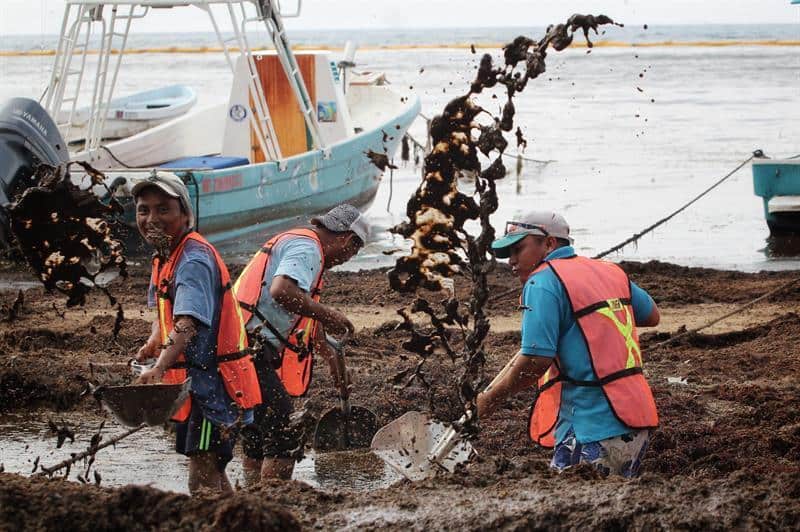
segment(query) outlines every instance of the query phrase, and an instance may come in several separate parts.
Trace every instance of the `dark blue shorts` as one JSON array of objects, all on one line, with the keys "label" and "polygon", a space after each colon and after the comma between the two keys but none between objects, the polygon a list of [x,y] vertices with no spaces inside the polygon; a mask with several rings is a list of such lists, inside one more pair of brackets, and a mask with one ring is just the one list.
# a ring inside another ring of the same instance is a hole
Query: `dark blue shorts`
[{"label": "dark blue shorts", "polygon": [[233,449],[236,442],[236,433],[234,429],[224,429],[206,419],[203,415],[201,409],[193,405],[189,417],[185,422],[175,423],[176,441],[176,451],[180,454],[191,456],[204,452],[210,452],[216,455],[219,470],[223,471],[233,456]]}]

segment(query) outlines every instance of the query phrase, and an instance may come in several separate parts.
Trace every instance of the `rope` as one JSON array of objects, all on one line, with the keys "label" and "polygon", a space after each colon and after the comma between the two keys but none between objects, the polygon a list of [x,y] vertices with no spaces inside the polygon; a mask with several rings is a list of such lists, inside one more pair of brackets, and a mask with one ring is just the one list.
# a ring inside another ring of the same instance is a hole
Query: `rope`
[{"label": "rope", "polygon": [[637,241],[643,236],[670,220],[727,180],[739,170],[747,164],[753,159],[763,157],[763,152],[760,150],[756,150],[748,158],[743,161],[727,174],[682,206],[667,216],[659,220],[638,233],[636,233],[629,238],[601,253],[594,256],[593,259],[598,259],[621,249],[625,246],[633,242]]},{"label": "rope", "polygon": [[649,349],[654,350],[669,344],[683,337],[694,334],[747,309],[759,302],[792,286],[800,281],[800,277],[797,277],[768,292],[722,316],[714,319],[694,329],[686,331],[670,338],[651,347]]}]

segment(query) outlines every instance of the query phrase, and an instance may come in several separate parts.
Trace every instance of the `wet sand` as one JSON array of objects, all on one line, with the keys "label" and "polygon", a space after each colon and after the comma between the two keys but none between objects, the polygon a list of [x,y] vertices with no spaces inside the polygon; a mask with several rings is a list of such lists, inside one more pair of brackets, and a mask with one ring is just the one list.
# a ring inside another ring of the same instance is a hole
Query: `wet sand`
[{"label": "wet sand", "polygon": [[[32,480],[13,474],[0,474],[0,528],[71,526],[78,528],[148,528],[156,524],[178,528],[233,526],[246,520],[286,528],[487,528],[772,528],[796,526],[800,518],[800,297],[798,285],[701,334],[686,337],[667,348],[648,349],[684,326],[693,328],[798,276],[800,272],[743,273],[681,267],[662,263],[624,263],[633,280],[651,292],[662,309],[663,325],[642,335],[647,373],[663,420],[645,460],[643,477],[635,481],[597,480],[591,470],[581,468],[558,477],[548,470],[549,452],[532,446],[525,435],[530,398],[522,394],[509,402],[496,418],[485,422],[475,446],[480,456],[463,471],[414,485],[404,481],[381,490],[315,489],[301,482],[275,483],[222,500],[212,497],[195,500],[142,487],[98,488],[71,482]],[[92,399],[80,396],[93,372],[95,381],[122,383],[130,378],[125,361],[147,336],[152,313],[143,305],[147,274],[134,268],[130,280],[112,282],[112,291],[124,305],[126,319],[116,340],[111,335],[116,313],[101,294],[93,294],[85,308],[64,311],[64,300],[27,287],[21,313],[13,322],[0,322],[0,411],[20,414],[36,407],[68,421],[98,409]],[[407,334],[393,329],[397,309],[411,300],[389,291],[384,271],[329,273],[324,301],[351,313],[358,331],[347,353],[355,384],[353,403],[372,407],[383,424],[410,410],[429,411],[428,392],[417,386],[397,390],[390,379],[416,362],[415,356],[400,347]],[[491,304],[488,371],[497,371],[518,346],[516,294]],[[461,413],[450,379],[455,372],[450,362],[441,358],[441,365],[428,368],[437,397],[451,397],[432,405],[435,417],[449,421]],[[320,363],[305,406],[315,415],[336,404],[327,370]],[[14,281],[31,281],[27,273],[4,270],[0,303],[10,306],[15,297]],[[492,293],[500,293],[516,283],[503,267],[489,279]],[[466,295],[467,282],[456,281],[457,293]]]}]

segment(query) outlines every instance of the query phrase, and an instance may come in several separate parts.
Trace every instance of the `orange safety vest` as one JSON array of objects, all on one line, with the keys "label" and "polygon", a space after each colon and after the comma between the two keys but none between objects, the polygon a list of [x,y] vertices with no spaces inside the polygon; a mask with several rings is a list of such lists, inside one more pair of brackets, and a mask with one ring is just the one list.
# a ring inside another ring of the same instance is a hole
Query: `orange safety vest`
[{"label": "orange safety vest", "polygon": [[642,372],[642,357],[632,309],[630,281],[624,271],[615,264],[576,256],[569,258],[546,261],[534,273],[549,267],[562,284],[569,299],[574,316],[587,346],[595,379],[588,381],[577,381],[562,373],[557,358],[539,380],[537,397],[532,408],[529,425],[529,435],[533,441],[544,447],[555,446],[554,431],[560,408],[562,383],[580,386],[596,386],[601,388],[615,416],[626,426],[632,429],[655,428],[658,424],[658,415],[652,393]]},{"label": "orange safety vest", "polygon": [[[168,345],[170,333],[173,329],[173,305],[168,292],[173,283],[173,274],[187,242],[193,240],[202,244],[213,252],[220,275],[222,298],[216,342],[216,357],[217,367],[229,396],[241,409],[250,409],[262,402],[261,392],[251,354],[248,350],[247,337],[241,310],[231,291],[230,277],[227,268],[215,248],[196,232],[189,232],[172,253],[166,262],[162,264],[158,257],[154,258],[152,268],[151,281],[156,288],[160,336],[163,345]],[[179,384],[187,379],[187,360],[182,352],[176,363],[164,373],[162,382],[169,384]],[[181,423],[187,419],[191,410],[191,397],[184,402],[172,419]]]},{"label": "orange safety vest", "polygon": [[[299,316],[289,331],[287,342],[281,350],[281,364],[276,372],[289,395],[295,397],[303,396],[307,391],[312,378],[313,366],[312,340],[316,334],[317,322],[309,317]],[[325,259],[322,244],[317,234],[312,229],[294,229],[279,234],[267,241],[246,266],[234,285],[234,291],[242,309],[245,323],[249,321],[253,313],[257,311],[257,307],[265,282],[263,278],[268,267],[272,249],[281,240],[294,237],[306,237],[312,239],[318,246],[323,266]],[[323,284],[321,267],[311,291],[311,297],[315,302],[319,302]]]}]

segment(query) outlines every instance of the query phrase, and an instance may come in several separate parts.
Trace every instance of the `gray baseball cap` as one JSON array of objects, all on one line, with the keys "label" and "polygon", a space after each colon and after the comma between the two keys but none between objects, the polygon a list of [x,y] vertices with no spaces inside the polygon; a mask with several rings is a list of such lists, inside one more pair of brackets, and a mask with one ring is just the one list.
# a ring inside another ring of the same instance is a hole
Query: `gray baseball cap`
[{"label": "gray baseball cap", "polygon": [[169,196],[179,200],[184,210],[189,216],[189,223],[190,227],[195,227],[195,215],[192,208],[187,187],[181,179],[173,173],[164,171],[154,171],[147,177],[136,181],[131,190],[131,194],[136,198],[143,190],[149,187],[154,186],[159,188]]},{"label": "gray baseball cap", "polygon": [[368,222],[357,208],[348,204],[342,204],[335,207],[322,216],[312,218],[311,223],[325,228],[333,232],[343,232],[350,231],[357,235],[361,240],[363,244],[366,244],[370,229]]},{"label": "gray baseball cap", "polygon": [[524,238],[528,235],[545,236],[551,236],[566,240],[572,245],[573,240],[569,235],[570,229],[565,219],[559,214],[549,211],[533,211],[506,223],[504,236],[494,241],[491,246],[495,251],[495,255],[499,258],[508,258],[510,254],[510,247]]}]

